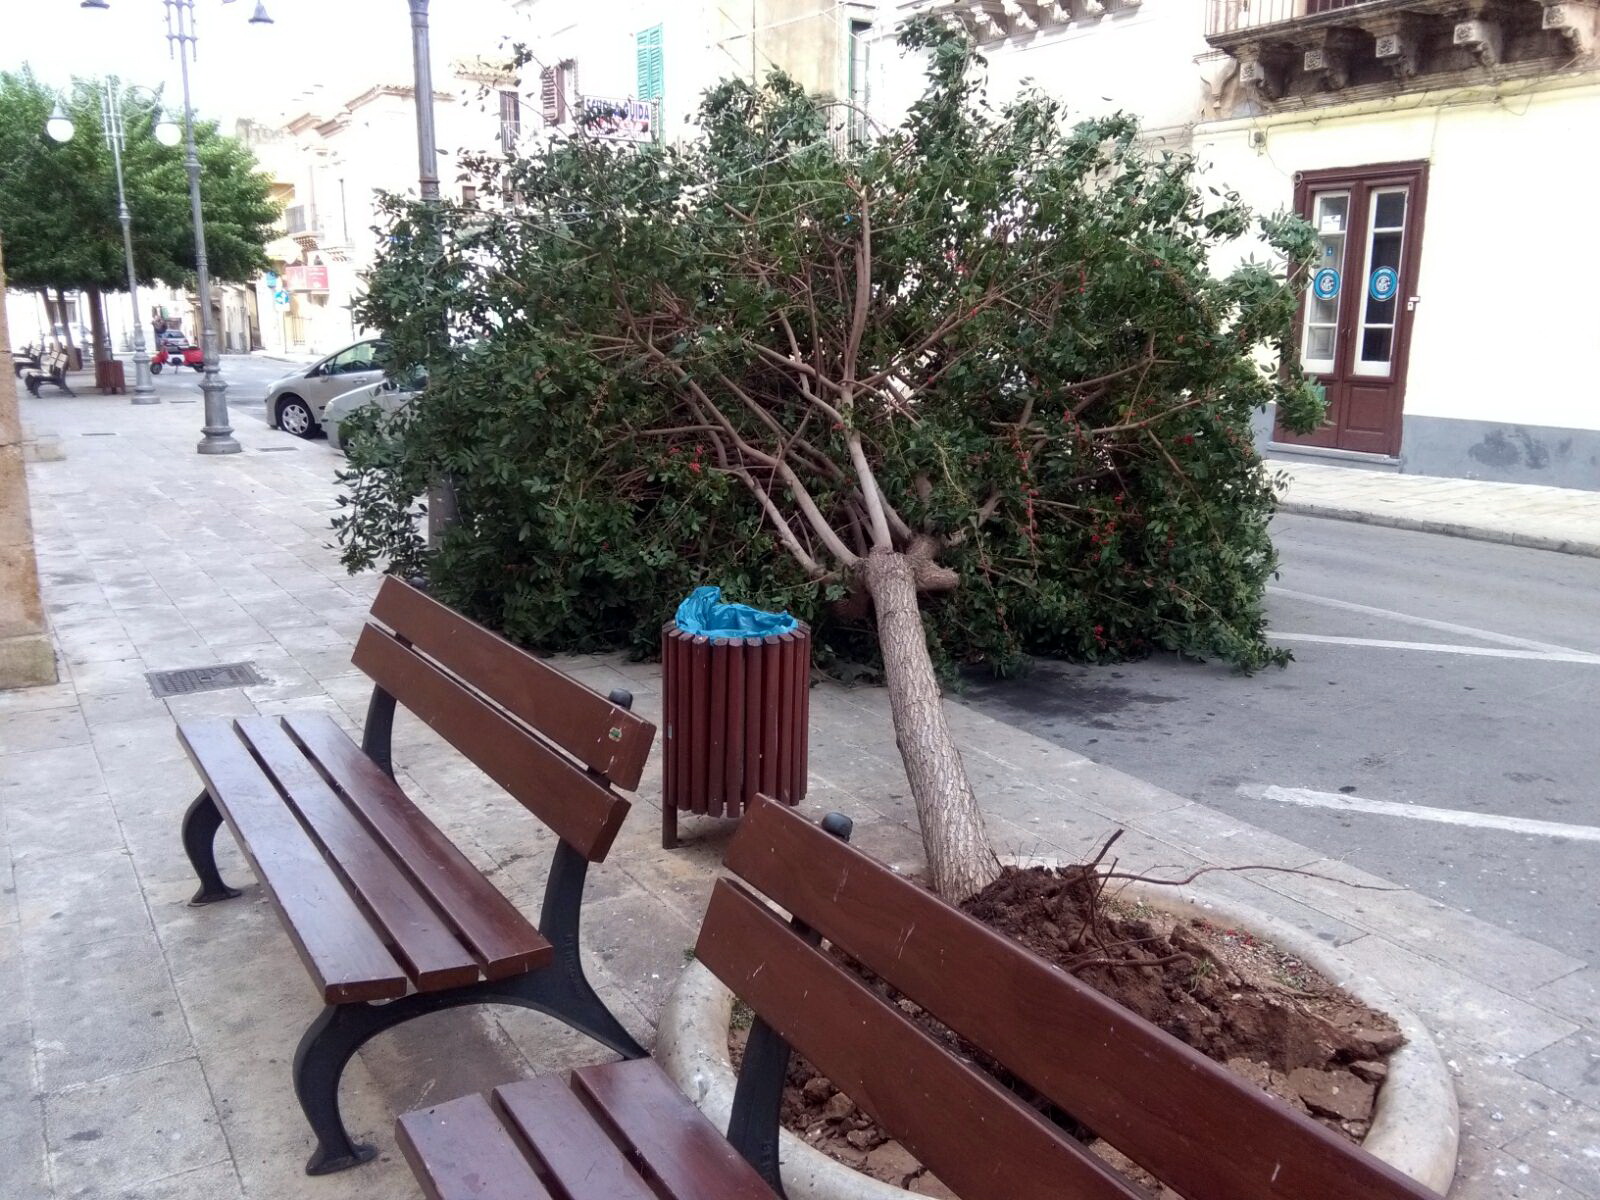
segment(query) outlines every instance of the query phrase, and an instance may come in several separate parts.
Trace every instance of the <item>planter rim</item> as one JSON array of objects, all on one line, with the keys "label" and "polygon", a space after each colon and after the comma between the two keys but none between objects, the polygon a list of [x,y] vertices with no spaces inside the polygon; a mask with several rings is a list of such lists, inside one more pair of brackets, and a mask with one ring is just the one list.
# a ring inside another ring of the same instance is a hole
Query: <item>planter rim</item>
[{"label": "planter rim", "polygon": [[[1331,981],[1396,1020],[1407,1042],[1387,1059],[1391,1071],[1381,1091],[1364,1149],[1443,1197],[1455,1174],[1459,1135],[1459,1114],[1452,1078],[1431,1035],[1415,1013],[1333,947],[1285,921],[1245,905],[1188,889],[1130,883],[1117,894],[1181,916],[1200,916],[1211,922],[1246,930],[1307,962]],[[701,962],[693,961],[682,972],[663,1009],[655,1056],[676,1084],[720,1130],[728,1127],[736,1079],[726,1043],[734,996]],[[832,1158],[784,1129],[780,1131],[780,1161],[785,1190],[793,1200],[905,1200],[916,1193],[869,1177]],[[1030,859],[1026,865],[1054,866],[1052,862]]]}]

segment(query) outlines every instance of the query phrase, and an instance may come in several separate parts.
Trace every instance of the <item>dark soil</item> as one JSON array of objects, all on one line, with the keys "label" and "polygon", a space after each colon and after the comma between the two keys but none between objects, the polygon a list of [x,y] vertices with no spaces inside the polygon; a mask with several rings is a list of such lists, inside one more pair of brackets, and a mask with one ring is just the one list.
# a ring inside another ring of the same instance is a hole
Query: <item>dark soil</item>
[{"label": "dark soil", "polygon": [[[964,910],[1195,1048],[1354,1142],[1364,1138],[1387,1068],[1384,1060],[1404,1041],[1394,1021],[1352,997],[1291,956],[1244,933],[1113,899],[1115,885],[1088,866],[1006,870],[998,881],[963,904]],[[953,1195],[868,1116],[796,1054],[792,1060],[781,1116],[785,1127],[831,1156],[883,1180],[933,1197]],[[1156,1197],[1174,1196],[971,1044],[942,1026],[918,1006],[860,972],[913,1020],[1023,1096]],[[736,1029],[729,1039],[738,1062],[745,1032]]]}]

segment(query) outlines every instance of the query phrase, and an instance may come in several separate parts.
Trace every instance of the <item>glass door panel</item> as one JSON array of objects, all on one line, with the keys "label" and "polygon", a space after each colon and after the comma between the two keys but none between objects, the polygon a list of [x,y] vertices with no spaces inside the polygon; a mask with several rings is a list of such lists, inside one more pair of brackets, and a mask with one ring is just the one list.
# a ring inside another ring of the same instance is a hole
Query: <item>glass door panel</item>
[{"label": "glass door panel", "polygon": [[1301,352],[1304,368],[1310,374],[1330,374],[1336,366],[1341,291],[1343,286],[1351,197],[1348,191],[1318,193],[1313,197],[1312,219],[1318,238],[1319,253],[1312,270],[1311,288],[1306,301]]},{"label": "glass door panel", "polygon": [[1368,229],[1359,324],[1352,370],[1355,375],[1387,377],[1392,372],[1401,288],[1405,224],[1409,199],[1407,187],[1373,189],[1370,195],[1370,217]]}]

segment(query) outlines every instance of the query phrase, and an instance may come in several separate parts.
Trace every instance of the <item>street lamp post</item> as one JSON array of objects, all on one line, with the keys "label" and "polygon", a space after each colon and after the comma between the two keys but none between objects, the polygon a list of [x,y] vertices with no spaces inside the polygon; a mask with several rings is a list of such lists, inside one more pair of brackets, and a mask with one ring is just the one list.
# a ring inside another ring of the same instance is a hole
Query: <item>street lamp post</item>
[{"label": "street lamp post", "polygon": [[440,199],[436,143],[433,116],[433,91],[431,83],[431,57],[428,20],[429,0],[409,0],[412,33],[415,103],[417,115],[420,193],[424,202],[436,202]]},{"label": "street lamp post", "polygon": [[[411,20],[414,75],[414,96],[417,118],[420,196],[425,204],[435,205],[439,203],[438,161],[434,122],[428,16],[429,0],[409,0]],[[451,477],[447,474],[430,485],[427,508],[427,540],[430,547],[436,547],[446,531],[458,518],[456,495]]]},{"label": "street lamp post", "polygon": [[[162,0],[166,13],[168,46],[174,48],[180,64],[183,95],[183,127],[195,241],[197,282],[200,301],[200,323],[204,368],[201,390],[204,398],[204,424],[196,452],[207,455],[236,454],[242,450],[227,419],[226,384],[220,373],[217,338],[212,319],[212,304],[200,189],[200,165],[195,141],[188,65],[197,48],[193,0]],[[263,3],[258,3],[249,21],[253,24],[271,24]],[[81,8],[108,9],[109,0],[81,0]]]},{"label": "street lamp post", "polygon": [[120,98],[114,76],[106,79],[104,102],[106,135],[112,148],[118,196],[118,214],[123,236],[129,293],[133,314],[133,353],[135,368],[135,385],[131,400],[134,405],[160,403],[154,391],[150,369],[150,360],[143,332],[143,321],[139,299],[131,233],[131,215],[127,204],[122,164],[122,153],[124,136]]}]

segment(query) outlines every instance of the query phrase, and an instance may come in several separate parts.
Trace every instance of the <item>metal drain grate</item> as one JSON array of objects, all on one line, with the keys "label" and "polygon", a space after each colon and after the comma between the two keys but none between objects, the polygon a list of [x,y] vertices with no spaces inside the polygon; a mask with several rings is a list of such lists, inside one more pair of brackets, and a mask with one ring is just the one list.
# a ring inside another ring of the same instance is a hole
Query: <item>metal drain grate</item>
[{"label": "metal drain grate", "polygon": [[159,698],[185,695],[206,691],[262,684],[266,682],[255,670],[252,662],[242,662],[146,673],[153,695]]},{"label": "metal drain grate", "polygon": [[294,446],[270,446],[266,447],[258,447],[256,452],[298,452],[299,448]]},{"label": "metal drain grate", "polygon": [[95,432],[83,432],[80,436],[91,437],[104,437],[117,436],[116,432],[106,431],[99,431]]}]

